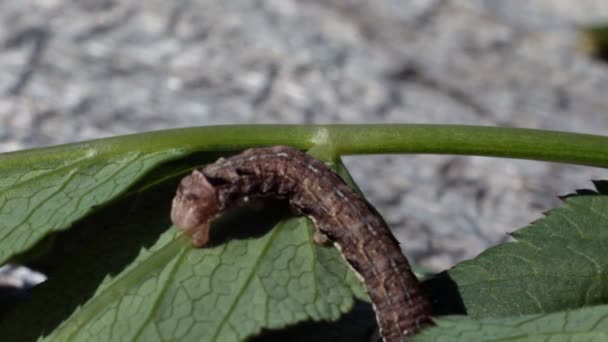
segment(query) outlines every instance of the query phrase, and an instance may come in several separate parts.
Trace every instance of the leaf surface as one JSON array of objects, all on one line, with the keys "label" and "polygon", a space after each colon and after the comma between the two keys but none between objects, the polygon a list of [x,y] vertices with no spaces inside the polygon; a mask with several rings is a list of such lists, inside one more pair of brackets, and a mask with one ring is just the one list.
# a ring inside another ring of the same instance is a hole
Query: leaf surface
[{"label": "leaf surface", "polygon": [[565,206],[550,211],[547,216],[512,234],[517,241],[503,244],[486,250],[473,260],[463,262],[447,272],[447,276],[454,282],[467,313],[474,318],[502,317],[538,313],[547,313],[588,306],[608,303],[608,197],[606,182],[596,182],[597,191],[584,190],[565,198]]},{"label": "leaf surface", "polygon": [[599,342],[608,340],[608,306],[589,307],[570,311],[547,314],[527,315],[515,318],[500,318],[477,320],[462,316],[445,317],[437,320],[437,326],[427,329],[413,339],[413,342],[456,342],[465,341],[469,342],[504,341],[514,342],[555,341]]},{"label": "leaf surface", "polygon": [[[125,341],[142,340],[181,340],[234,341],[241,340],[260,332],[262,328],[277,328],[307,320],[334,320],[353,306],[353,287],[357,286],[348,269],[334,250],[313,245],[308,220],[301,218],[284,221],[259,239],[231,241],[218,247],[202,250],[191,248],[183,238],[173,231],[166,233],[150,251],[144,251],[124,273],[104,283],[93,298],[64,323],[50,336],[49,340],[104,341],[114,335]],[[166,263],[163,255],[170,255]]]},{"label": "leaf surface", "polygon": [[[0,323],[0,335],[14,340],[31,341],[45,335],[48,340],[74,341],[109,340],[187,340],[228,341],[241,340],[257,335],[263,330],[278,329],[308,321],[325,321],[336,320],[351,310],[356,298],[367,298],[359,281],[334,248],[316,246],[312,241],[312,224],[306,218],[286,218],[286,206],[272,202],[262,211],[243,210],[230,214],[215,225],[212,231],[212,240],[218,242],[214,248],[196,249],[170,224],[168,215],[178,178],[158,184],[146,185],[142,191],[133,192],[79,221],[70,229],[54,236],[51,250],[31,265],[49,276],[49,280],[34,289],[29,300],[11,311]],[[168,166],[169,171],[181,168]],[[156,177],[162,172],[154,171]],[[366,329],[371,327],[368,319]]]},{"label": "leaf surface", "polygon": [[115,198],[153,167],[178,155],[178,150],[169,150],[145,153],[136,151],[114,154],[104,154],[93,148],[74,149],[65,155],[65,159],[57,158],[35,158],[28,164],[14,165],[0,158],[0,265],[14,255],[25,251],[50,233],[68,228],[73,222],[93,212],[95,208]]}]

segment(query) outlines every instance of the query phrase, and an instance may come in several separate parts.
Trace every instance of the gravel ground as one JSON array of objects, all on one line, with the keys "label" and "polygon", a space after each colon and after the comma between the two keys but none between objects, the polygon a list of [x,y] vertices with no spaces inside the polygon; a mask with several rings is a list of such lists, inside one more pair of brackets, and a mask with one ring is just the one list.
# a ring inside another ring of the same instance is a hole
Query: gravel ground
[{"label": "gravel ground", "polygon": [[[608,126],[608,67],[577,51],[576,26],[608,19],[608,1],[513,1],[331,0],[188,1],[26,0],[0,2],[0,152],[129,133],[185,126],[236,123],[451,123],[527,127],[604,134]],[[591,185],[589,179],[607,178],[605,170],[528,161],[446,156],[372,156],[346,159],[357,181],[403,242],[408,255],[421,265],[438,270],[475,255],[488,246],[506,240],[506,234],[540,217],[542,212],[560,203],[554,196]]]}]

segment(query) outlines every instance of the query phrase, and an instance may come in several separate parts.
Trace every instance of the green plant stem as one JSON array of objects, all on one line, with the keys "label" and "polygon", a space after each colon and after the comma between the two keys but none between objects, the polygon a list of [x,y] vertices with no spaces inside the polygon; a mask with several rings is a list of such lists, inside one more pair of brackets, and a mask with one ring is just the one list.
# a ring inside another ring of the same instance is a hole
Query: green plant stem
[{"label": "green plant stem", "polygon": [[608,167],[608,137],[584,134],[515,128],[451,125],[391,124],[387,125],[238,125],[183,128],[93,140],[85,142],[0,154],[0,165],[17,166],[32,158],[46,159],[73,158],[76,153],[87,154],[119,153],[129,151],[156,152],[170,149],[180,151],[179,155],[205,151],[236,151],[251,147],[282,144],[302,149],[324,146],[334,152],[334,156],[360,154],[413,153],[472,155],[539,160],[602,167]]}]

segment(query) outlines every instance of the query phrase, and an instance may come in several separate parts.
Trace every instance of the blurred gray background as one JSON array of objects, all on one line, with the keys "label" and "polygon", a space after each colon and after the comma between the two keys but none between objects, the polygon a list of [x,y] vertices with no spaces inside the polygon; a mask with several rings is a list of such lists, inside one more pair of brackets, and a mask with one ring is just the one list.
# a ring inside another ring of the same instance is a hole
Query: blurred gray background
[{"label": "blurred gray background", "polygon": [[[527,127],[604,134],[608,126],[608,67],[578,50],[576,26],[608,20],[608,1],[538,0],[534,1],[310,0],[224,0],[125,1],[111,0],[0,0],[0,152],[129,133],[186,126],[238,123],[453,123]],[[377,156],[346,158],[354,176],[403,243],[407,255],[421,265],[438,271],[508,238],[505,234],[541,217],[541,212],[560,204],[555,196],[591,185],[589,179],[608,178],[605,170],[528,161],[448,156]]]}]

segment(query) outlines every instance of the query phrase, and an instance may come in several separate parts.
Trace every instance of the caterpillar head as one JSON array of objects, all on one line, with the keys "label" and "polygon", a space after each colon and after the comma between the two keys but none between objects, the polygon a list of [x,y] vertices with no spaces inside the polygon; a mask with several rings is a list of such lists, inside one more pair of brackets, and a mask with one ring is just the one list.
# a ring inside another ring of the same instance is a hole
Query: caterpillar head
[{"label": "caterpillar head", "polygon": [[195,170],[192,174],[182,179],[178,187],[176,195],[173,200],[172,204],[171,217],[172,222],[187,235],[192,236],[193,245],[200,247],[205,246],[209,240],[210,222],[220,213],[220,206],[216,189],[209,182],[202,172]]}]

